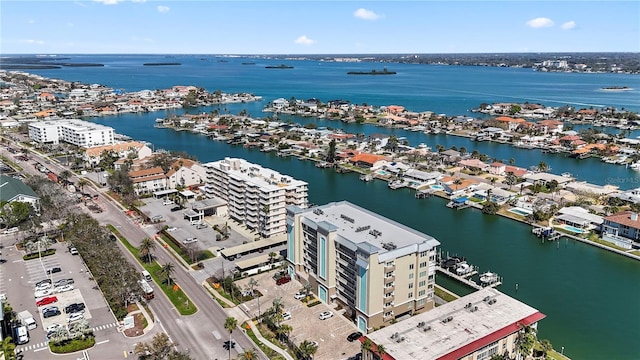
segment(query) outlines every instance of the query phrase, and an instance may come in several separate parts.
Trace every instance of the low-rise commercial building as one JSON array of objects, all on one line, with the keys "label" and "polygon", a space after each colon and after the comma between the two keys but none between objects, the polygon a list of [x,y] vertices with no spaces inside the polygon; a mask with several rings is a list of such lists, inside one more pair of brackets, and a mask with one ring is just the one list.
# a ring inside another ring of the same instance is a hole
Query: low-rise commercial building
[{"label": "low-rise commercial building", "polygon": [[207,183],[205,191],[209,197],[218,197],[228,202],[228,213],[230,217],[244,224],[250,229],[257,231],[263,237],[269,237],[284,233],[286,229],[286,205],[294,205],[300,208],[306,208],[308,204],[308,187],[307,183],[269,169],[250,163],[243,159],[233,158],[227,158],[223,160],[202,164],[207,170]]},{"label": "low-rise commercial building", "polygon": [[[425,359],[438,360],[487,360],[496,355],[502,355],[509,359],[517,358],[518,337],[521,332],[525,332],[527,327],[533,330],[537,329],[537,323],[546,316],[533,308],[492,288],[485,288],[426,312],[388,326],[366,335],[372,343],[371,349],[363,349],[363,359],[371,359],[371,353],[377,353],[378,346],[382,345],[385,353],[384,360],[421,360]],[[367,341],[363,337],[360,341]]]},{"label": "low-rise commercial building", "polygon": [[347,309],[347,315],[351,317],[362,332],[367,332],[382,325],[388,325],[400,318],[434,308],[434,290],[436,266],[436,248],[440,243],[434,238],[348,202],[336,202],[308,209],[291,206],[287,208],[287,258],[290,274],[296,274],[303,282],[309,281],[320,300],[328,303],[336,301]]}]

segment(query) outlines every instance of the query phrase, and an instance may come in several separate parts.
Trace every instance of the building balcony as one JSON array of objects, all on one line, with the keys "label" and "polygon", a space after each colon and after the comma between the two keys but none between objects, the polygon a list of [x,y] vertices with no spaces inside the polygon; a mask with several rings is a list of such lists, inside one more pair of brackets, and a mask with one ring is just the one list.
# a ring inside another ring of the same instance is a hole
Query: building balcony
[{"label": "building balcony", "polygon": [[[392,291],[392,293],[390,293],[383,298],[383,302],[387,303],[390,302],[392,303],[395,299],[395,295]],[[393,304],[392,305],[393,307]]]},{"label": "building balcony", "polygon": [[391,313],[392,314],[384,315],[383,316],[383,321],[388,322],[386,321],[390,321],[394,319],[394,314],[392,310]]},{"label": "building balcony", "polygon": [[384,279],[385,286],[388,283],[392,283],[395,279],[395,273],[391,273],[389,276],[385,275],[385,281]]},{"label": "building balcony", "polygon": [[389,272],[393,272],[396,268],[396,266],[394,265],[389,265],[391,266],[386,266],[384,267],[384,271],[385,273]]},{"label": "building balcony", "polygon": [[385,295],[390,293],[394,292],[395,288],[395,287],[393,284],[389,286],[385,286],[384,289],[384,293]]}]

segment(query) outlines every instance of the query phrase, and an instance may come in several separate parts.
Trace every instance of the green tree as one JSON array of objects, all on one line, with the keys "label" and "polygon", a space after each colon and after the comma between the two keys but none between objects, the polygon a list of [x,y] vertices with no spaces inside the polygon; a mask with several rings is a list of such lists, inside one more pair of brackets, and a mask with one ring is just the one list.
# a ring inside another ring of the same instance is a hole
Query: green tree
[{"label": "green tree", "polygon": [[332,139],[329,144],[329,146],[326,159],[327,162],[332,163],[335,161],[336,157],[336,140],[334,139]]},{"label": "green tree", "polygon": [[84,191],[84,187],[88,185],[89,183],[89,181],[84,178],[80,178],[78,181],[77,185],[80,189],[82,193]]},{"label": "green tree", "polygon": [[30,203],[18,201],[14,201],[12,202],[5,202],[1,205],[0,214],[0,222],[4,224],[7,227],[14,227],[20,224],[26,220],[32,215],[34,214],[34,210]]},{"label": "green tree", "polygon": [[378,344],[377,347],[376,351],[378,356],[379,356],[379,359],[384,359],[384,355],[387,353],[385,348],[383,344]]},{"label": "green tree", "polygon": [[[229,332],[229,345],[231,345],[231,336],[234,330],[236,329],[238,321],[233,317],[227,317],[224,324],[224,328]],[[231,346],[228,347],[229,359],[231,359]]]},{"label": "green tree", "polygon": [[361,349],[363,354],[363,359],[369,359],[369,357],[373,347],[373,343],[369,338],[365,338],[361,345]]},{"label": "green tree", "polygon": [[4,355],[4,359],[7,360],[15,360],[16,358],[15,349],[16,347],[11,337],[10,336],[3,338],[2,344],[2,348]]},{"label": "green tree", "polygon": [[281,339],[285,339],[289,337],[290,334],[293,329],[292,326],[291,326],[287,324],[282,324],[276,329],[276,333]]},{"label": "green tree", "polygon": [[544,161],[540,161],[538,164],[538,170],[541,172],[546,172],[548,170],[548,166]]},{"label": "green tree", "polygon": [[139,248],[139,252],[140,256],[144,258],[145,262],[149,263],[152,259],[153,255],[152,256],[152,251],[156,249],[156,244],[152,239],[148,238],[144,238],[141,243],[140,247]]},{"label": "green tree", "polygon": [[309,281],[305,281],[304,285],[303,286],[300,290],[300,291],[305,293],[305,300],[308,299],[309,296],[313,289],[313,287]]},{"label": "green tree", "polygon": [[71,178],[72,177],[72,173],[68,170],[64,169],[58,176],[58,179],[61,180],[62,184],[65,185],[67,184],[67,180]]},{"label": "green tree", "polygon": [[161,273],[166,276],[166,280],[167,284],[171,284],[172,282],[171,276],[175,271],[176,269],[174,264],[172,263],[165,263],[161,268]]},{"label": "green tree", "polygon": [[247,349],[243,351],[244,352],[240,354],[240,360],[255,360],[259,359],[259,357],[257,352],[255,349],[251,348],[252,349]]},{"label": "green tree", "polygon": [[490,201],[488,201],[483,204],[482,212],[483,214],[494,215],[497,213],[500,207],[495,203]]},{"label": "green tree", "polygon": [[300,343],[299,348],[305,358],[307,358],[314,355],[317,351],[318,346],[313,342],[306,340],[305,340]]}]

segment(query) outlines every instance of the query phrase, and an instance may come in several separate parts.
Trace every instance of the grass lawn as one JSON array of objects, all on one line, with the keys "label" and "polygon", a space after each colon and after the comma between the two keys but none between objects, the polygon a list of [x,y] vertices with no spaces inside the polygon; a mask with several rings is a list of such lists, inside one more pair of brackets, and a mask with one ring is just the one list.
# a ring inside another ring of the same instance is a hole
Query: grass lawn
[{"label": "grass lawn", "polygon": [[188,253],[185,252],[182,247],[177,244],[166,236],[162,231],[160,235],[164,242],[168,244],[174,251],[176,253],[188,264],[192,264],[215,257],[215,256],[212,252],[208,250],[204,250],[200,251],[198,258],[193,262],[191,258]]},{"label": "grass lawn", "polygon": [[118,237],[123,244],[146,270],[150,273],[153,279],[156,283],[163,291],[174,305],[181,315],[190,315],[196,313],[197,309],[184,292],[174,282],[166,283],[166,278],[161,273],[162,266],[155,261],[149,263],[141,262],[138,249],[132,245],[123,237],[120,234],[114,226],[108,225],[109,229]]},{"label": "grass lawn", "polygon": [[246,332],[246,333],[251,339],[265,354],[269,359],[274,360],[284,360],[284,357],[279,354],[258,340],[251,328],[247,326],[245,321],[241,326]]},{"label": "grass lawn", "polygon": [[458,298],[454,296],[449,293],[444,291],[440,288],[437,285],[434,290],[435,295],[447,302],[450,302],[457,299]]}]

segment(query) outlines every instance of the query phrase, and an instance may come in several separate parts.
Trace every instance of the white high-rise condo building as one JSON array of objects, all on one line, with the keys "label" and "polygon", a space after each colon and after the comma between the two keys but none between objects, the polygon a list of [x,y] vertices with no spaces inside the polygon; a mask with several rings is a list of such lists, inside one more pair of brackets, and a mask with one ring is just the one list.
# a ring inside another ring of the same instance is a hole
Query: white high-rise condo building
[{"label": "white high-rise condo building", "polygon": [[233,158],[227,158],[223,160],[202,164],[207,170],[207,184],[205,190],[208,196],[220,198],[228,202],[228,213],[231,218],[243,223],[250,229],[258,231],[262,237],[269,237],[279,234],[283,234],[286,230],[286,205],[293,205],[305,209],[308,205],[308,187],[307,183],[269,169],[250,163],[243,159]]},{"label": "white high-rise condo building", "polygon": [[29,136],[31,140],[43,144],[56,144],[64,142],[85,148],[114,144],[114,129],[110,127],[90,122],[74,119],[65,119],[61,120],[52,120],[29,123]]},{"label": "white high-rise condo building", "polygon": [[289,272],[298,276],[302,282],[309,281],[320,300],[329,303],[336,301],[347,309],[347,314],[363,333],[384,325],[388,325],[401,317],[423,312],[434,307],[434,290],[436,267],[436,248],[440,243],[434,238],[348,202],[336,202],[312,208],[304,209],[293,206],[287,207],[287,259],[289,263]]}]

